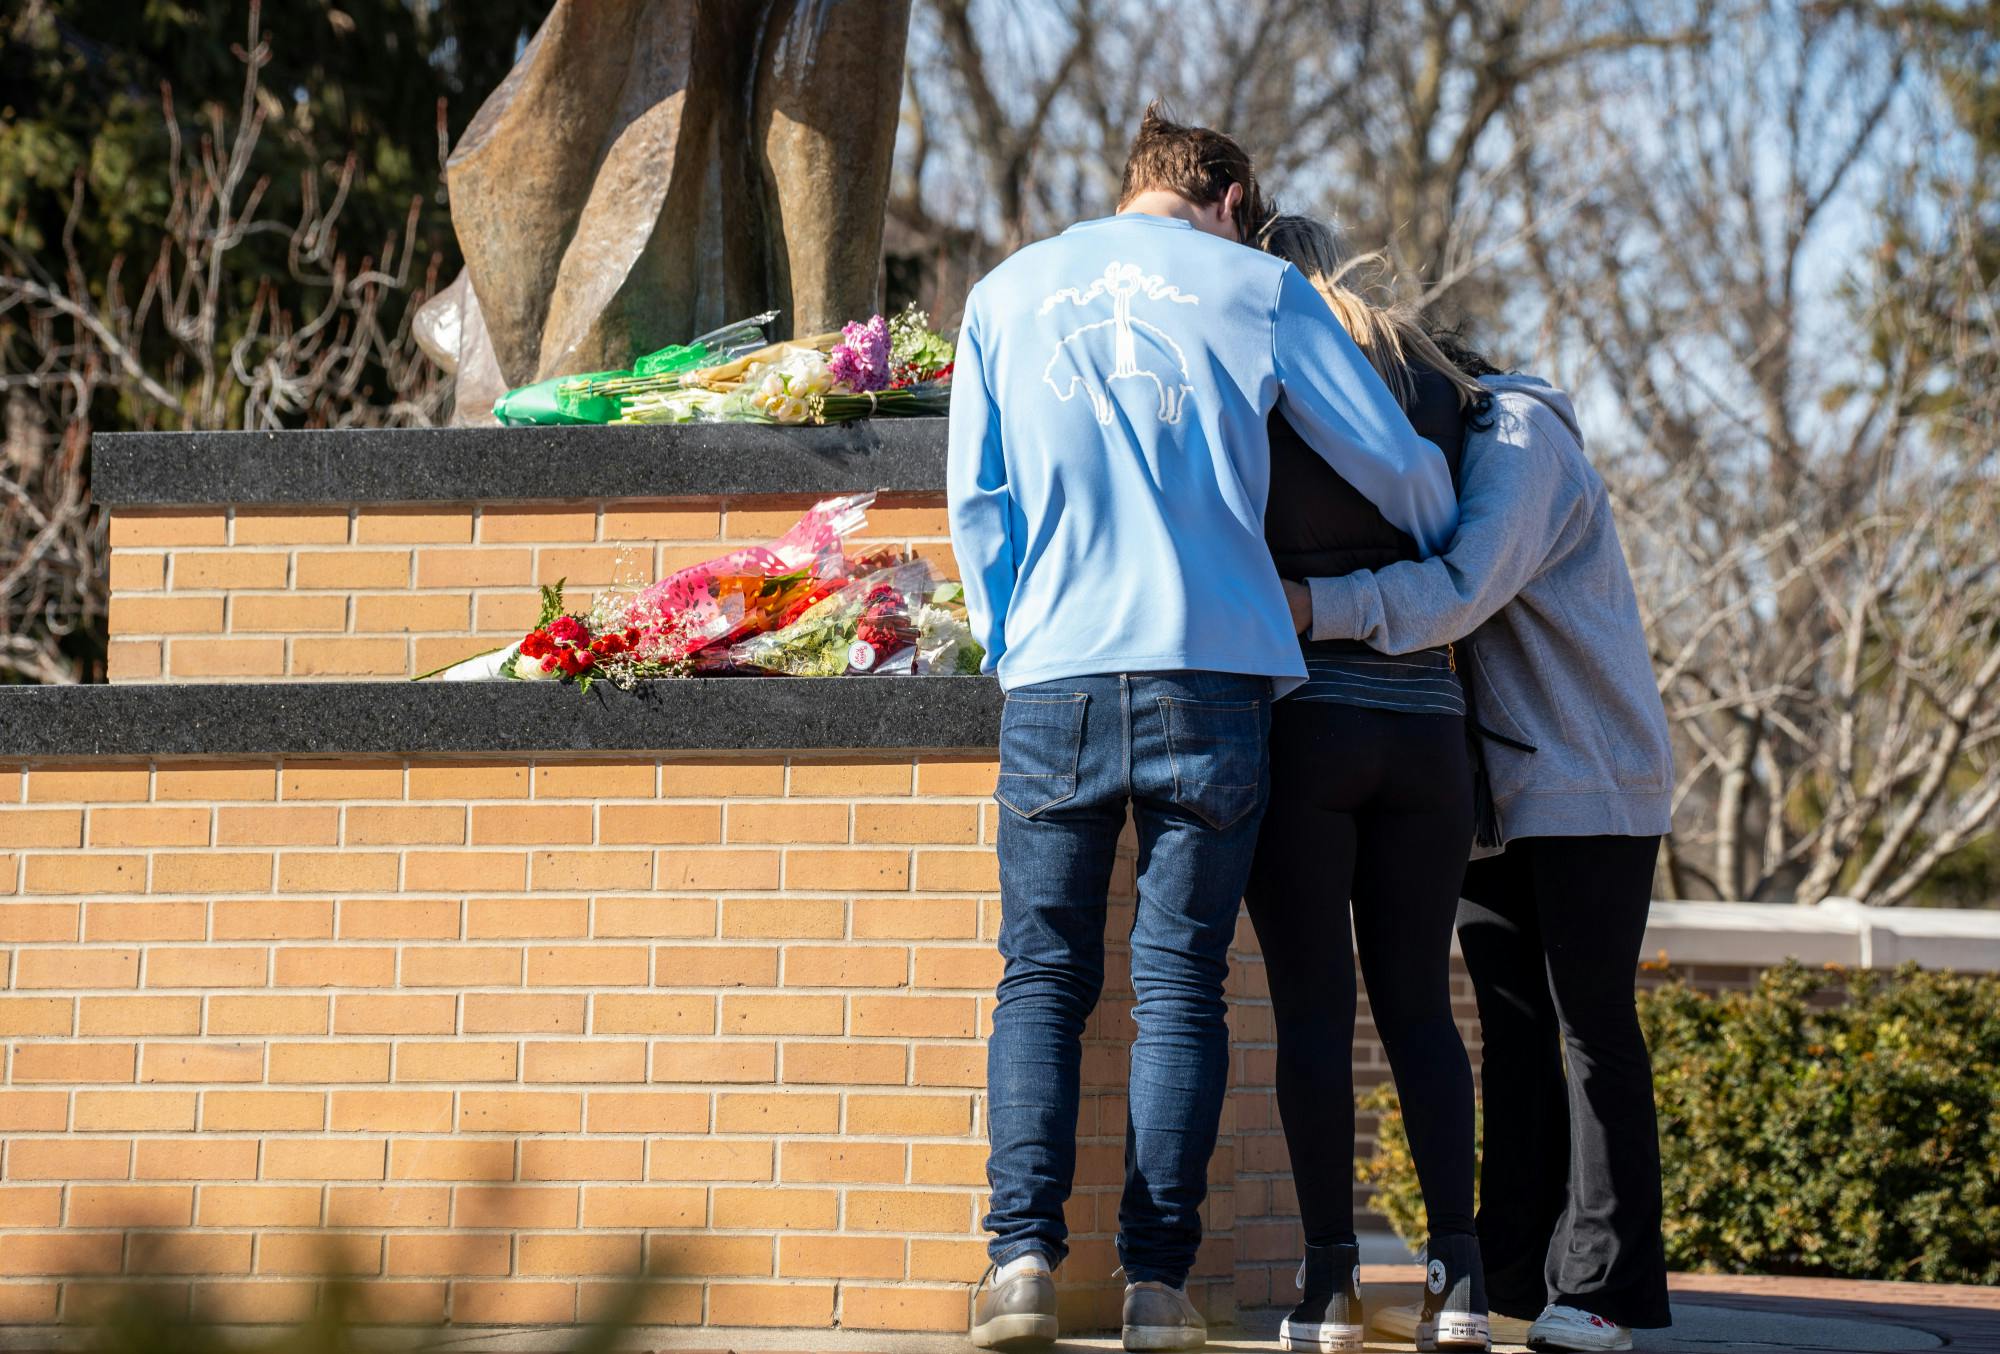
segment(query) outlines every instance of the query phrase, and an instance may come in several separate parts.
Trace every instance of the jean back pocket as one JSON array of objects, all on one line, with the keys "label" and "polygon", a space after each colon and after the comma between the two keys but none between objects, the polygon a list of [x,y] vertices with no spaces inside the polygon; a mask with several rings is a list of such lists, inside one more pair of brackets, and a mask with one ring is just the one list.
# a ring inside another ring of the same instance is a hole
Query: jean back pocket
[{"label": "jean back pocket", "polygon": [[1162,697],[1161,702],[1168,754],[1172,765],[1175,803],[1195,813],[1216,830],[1231,827],[1257,806],[1262,792],[1267,753],[1263,702],[1211,702]]},{"label": "jean back pocket", "polygon": [[995,794],[997,800],[1023,817],[1031,818],[1076,796],[1087,694],[1052,693],[1047,695],[1007,696],[1003,711],[1000,740],[1000,767]]}]

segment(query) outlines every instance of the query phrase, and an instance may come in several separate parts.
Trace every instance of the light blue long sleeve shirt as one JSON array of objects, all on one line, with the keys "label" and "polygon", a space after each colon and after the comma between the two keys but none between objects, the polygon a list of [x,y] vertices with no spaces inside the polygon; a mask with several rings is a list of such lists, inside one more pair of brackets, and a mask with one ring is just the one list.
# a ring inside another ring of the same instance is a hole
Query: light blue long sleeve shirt
[{"label": "light blue long sleeve shirt", "polygon": [[1429,555],[1448,543],[1457,522],[1457,503],[1444,456],[1420,436],[1315,289],[1289,264],[1166,217],[1130,213],[1083,223],[1016,253],[971,290],[958,342],[951,400],[947,483],[951,529],[974,632],[1005,688],[1082,675],[1183,669],[1272,676],[1281,694],[1305,678],[1301,651],[1262,528],[1269,478],[1268,415],[1280,408],[1305,440]]}]

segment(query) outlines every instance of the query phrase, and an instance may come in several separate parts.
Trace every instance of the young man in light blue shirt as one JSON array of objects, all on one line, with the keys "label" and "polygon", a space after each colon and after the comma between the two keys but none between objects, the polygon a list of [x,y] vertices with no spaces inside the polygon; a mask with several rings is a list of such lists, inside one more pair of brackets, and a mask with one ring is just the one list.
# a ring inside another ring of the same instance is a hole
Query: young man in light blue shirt
[{"label": "young man in light blue shirt", "polygon": [[1119,212],[1023,249],[982,280],[968,298],[953,381],[948,486],[952,534],[975,630],[1006,693],[998,785],[1003,960],[988,1066],[990,1282],[979,1293],[972,1340],[983,1348],[1042,1348],[1058,1335],[1052,1269],[1067,1253],[1063,1208],[1073,1177],[1082,1031],[1102,987],[1108,886],[1128,806],[1138,830],[1138,903],[1130,940],[1137,1037],[1131,1052],[1127,1160],[1118,1247],[1126,1272],[1125,1348],[1198,1349],[1206,1327],[1183,1289],[1200,1240],[1199,1215],[1226,1082],[1228,1053],[1223,990],[1230,941],[1266,797],[1269,701],[1305,678],[1296,632],[1262,533],[1269,455],[1265,421],[1279,408],[1311,445],[1429,553],[1450,540],[1458,509],[1445,459],[1411,424],[1317,293],[1292,267],[1242,244],[1264,213],[1248,156],[1225,135],[1172,123],[1149,109],[1126,166]]}]

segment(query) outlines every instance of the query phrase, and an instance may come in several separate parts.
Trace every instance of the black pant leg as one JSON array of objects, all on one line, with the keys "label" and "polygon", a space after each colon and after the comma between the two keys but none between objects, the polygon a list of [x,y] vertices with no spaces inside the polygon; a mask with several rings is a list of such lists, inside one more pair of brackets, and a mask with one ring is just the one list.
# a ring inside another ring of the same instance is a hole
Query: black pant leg
[{"label": "black pant leg", "polygon": [[1465,871],[1457,922],[1460,948],[1474,987],[1482,1034],[1481,1085],[1484,1115],[1477,1225],[1490,1305],[1494,1312],[1521,1318],[1535,1317],[1551,1298],[1544,1276],[1552,1240],[1565,1207],[1569,1167],[1569,1108],[1559,1023],[1549,988],[1530,860],[1534,842],[1512,842],[1504,855],[1474,861]]},{"label": "black pant leg", "polygon": [[1288,1144],[1306,1240],[1314,1246],[1354,1241],[1353,1154],[1355,1116],[1352,1062],[1356,991],[1348,902],[1356,841],[1353,815],[1323,807],[1323,777],[1339,775],[1341,763],[1322,760],[1320,740],[1308,737],[1315,720],[1281,703],[1274,713],[1271,797],[1246,893],[1246,903],[1266,965],[1276,1027],[1276,1097]]},{"label": "black pant leg", "polygon": [[1450,1005],[1450,941],[1473,823],[1471,771],[1462,719],[1439,714],[1390,714],[1385,732],[1396,739],[1402,754],[1386,767],[1382,785],[1358,819],[1358,843],[1353,892],[1355,933],[1373,1017],[1391,1066],[1433,1236],[1474,1234],[1474,1095],[1470,1064]]},{"label": "black pant leg", "polygon": [[1551,992],[1559,1019],[1567,1065],[1570,1154],[1567,1206],[1548,1253],[1547,1282],[1553,1299],[1630,1326],[1655,1327],[1671,1324],[1662,1238],[1660,1165],[1650,1060],[1635,1011],[1635,981],[1659,845],[1658,837],[1537,838],[1530,859]]}]

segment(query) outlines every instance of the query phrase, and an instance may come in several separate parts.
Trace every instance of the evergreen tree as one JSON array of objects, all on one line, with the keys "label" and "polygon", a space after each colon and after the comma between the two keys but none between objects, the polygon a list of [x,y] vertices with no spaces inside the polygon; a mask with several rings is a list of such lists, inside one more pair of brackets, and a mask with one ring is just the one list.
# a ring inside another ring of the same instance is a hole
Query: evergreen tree
[{"label": "evergreen tree", "polygon": [[[95,289],[119,254],[141,268],[155,249],[169,196],[163,88],[171,90],[172,114],[190,144],[200,137],[213,106],[237,114],[245,69],[237,54],[248,26],[249,0],[28,0],[10,17],[0,19],[0,238],[59,273],[65,225],[78,176],[87,199],[72,233],[85,280]],[[266,122],[251,174],[269,177],[265,213],[280,222],[297,219],[306,175],[331,179],[352,155],[356,173],[342,216],[343,245],[368,254],[402,230],[413,198],[421,201],[417,249],[442,256],[447,278],[458,261],[440,176],[441,137],[455,137],[505,74],[548,7],[544,0],[287,0],[263,6],[260,24],[271,55],[264,72]],[[285,240],[266,241],[282,287]],[[303,297],[280,295],[280,304],[301,313]],[[236,280],[248,292],[262,279],[248,274]]]}]

